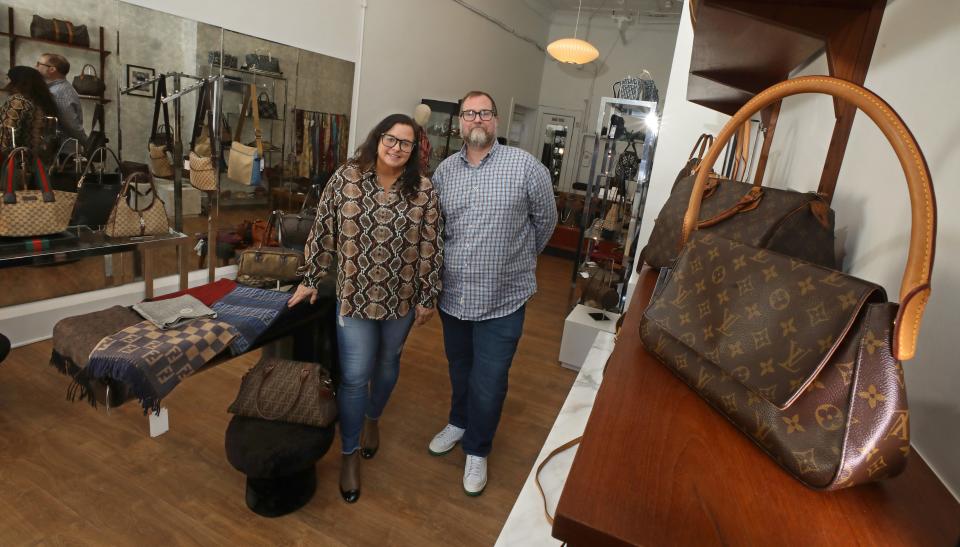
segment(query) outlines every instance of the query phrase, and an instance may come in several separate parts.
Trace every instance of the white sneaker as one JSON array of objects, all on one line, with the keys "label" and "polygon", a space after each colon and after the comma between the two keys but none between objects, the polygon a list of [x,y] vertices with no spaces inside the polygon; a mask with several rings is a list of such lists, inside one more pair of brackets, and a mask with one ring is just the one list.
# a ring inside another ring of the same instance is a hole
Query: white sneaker
[{"label": "white sneaker", "polygon": [[485,457],[467,455],[466,459],[463,483],[464,492],[469,496],[479,496],[483,491],[487,482],[487,458]]},{"label": "white sneaker", "polygon": [[437,456],[441,456],[449,453],[462,438],[466,430],[449,424],[447,424],[443,430],[434,436],[429,445],[428,449],[431,454]]}]

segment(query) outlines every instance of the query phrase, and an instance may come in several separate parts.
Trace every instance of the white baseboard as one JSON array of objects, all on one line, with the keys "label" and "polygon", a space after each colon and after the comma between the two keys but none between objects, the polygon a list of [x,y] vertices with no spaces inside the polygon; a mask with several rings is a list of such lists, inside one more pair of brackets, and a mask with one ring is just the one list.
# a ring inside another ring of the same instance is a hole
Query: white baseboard
[{"label": "white baseboard", "polygon": [[[116,305],[128,306],[143,301],[145,293],[145,284],[141,281],[134,283],[34,302],[0,308],[0,331],[9,338],[13,348],[48,339],[52,336],[52,329],[57,322],[64,318],[98,311]],[[179,274],[154,279],[154,294],[158,296],[179,290]],[[191,271],[188,275],[188,287],[195,287],[207,283],[207,269]],[[231,265],[215,269],[215,279],[235,278],[237,266]]]}]

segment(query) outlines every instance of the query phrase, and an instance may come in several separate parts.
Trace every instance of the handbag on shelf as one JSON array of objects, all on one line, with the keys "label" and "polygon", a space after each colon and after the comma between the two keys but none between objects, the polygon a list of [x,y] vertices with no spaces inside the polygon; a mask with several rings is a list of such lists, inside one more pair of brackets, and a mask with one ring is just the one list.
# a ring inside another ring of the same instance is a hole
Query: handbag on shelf
[{"label": "handbag on shelf", "polygon": [[[237,270],[237,283],[244,285],[263,288],[275,286],[279,283],[293,282],[300,278],[299,271],[305,262],[303,252],[279,247],[264,247],[262,238],[260,242],[255,248],[243,250],[239,256]],[[280,215],[280,211],[275,211],[271,216],[267,226],[265,239],[269,239],[269,235],[274,227],[280,230],[280,225],[277,221]]]},{"label": "handbag on shelf", "polygon": [[[163,201],[159,198],[153,178],[140,172],[136,172],[125,178],[121,191],[115,201],[104,230],[107,236],[113,238],[138,237],[167,234],[169,230],[169,222]],[[148,182],[150,186],[150,203],[145,207],[141,208],[139,198],[143,195],[135,184],[139,181]],[[131,192],[133,192],[134,206],[130,205]]]},{"label": "handbag on shelf", "polygon": [[279,119],[278,109],[276,103],[270,100],[269,94],[265,92],[261,92],[257,98],[257,106],[260,118],[265,119]]},{"label": "handbag on shelf", "polygon": [[608,311],[617,311],[620,301],[620,294],[617,289],[617,285],[622,282],[622,277],[613,271],[612,262],[607,270],[599,265],[588,266],[581,275],[581,279],[584,279],[580,300],[584,305]]},{"label": "handbag on shelf", "polygon": [[198,104],[189,156],[189,182],[195,188],[202,191],[215,191],[218,187],[217,168],[218,164],[215,147],[211,143],[209,128],[213,125],[212,111],[209,103],[208,84],[204,83],[199,92]]},{"label": "handbag on shelf", "polygon": [[[81,225],[96,228],[107,224],[111,212],[123,187],[123,177],[120,171],[120,162],[113,151],[104,147],[93,151],[88,162],[77,183],[77,198],[75,207],[69,224],[75,226]],[[117,169],[111,173],[104,169],[109,156],[117,163]]]},{"label": "handbag on shelf", "polygon": [[[829,196],[813,192],[801,192],[761,186],[762,180],[756,177],[753,184],[737,180],[746,173],[748,164],[749,124],[738,127],[739,141],[731,180],[709,175],[698,228],[747,244],[768,249],[831,268],[835,267],[834,230],[834,213],[828,203]],[[690,175],[677,183],[657,217],[647,245],[643,252],[644,261],[654,267],[669,267],[679,252],[678,240],[696,176]]]},{"label": "handbag on shelf", "polygon": [[[74,193],[51,189],[46,170],[41,161],[29,148],[19,147],[10,151],[3,164],[0,180],[0,237],[42,236],[62,232],[67,228],[77,195]],[[17,172],[14,161],[20,156],[22,168],[19,172],[23,190],[16,190],[14,182]],[[27,183],[27,171],[32,169],[37,189],[30,189]]]},{"label": "handbag on shelf", "polygon": [[868,90],[844,80],[823,76],[807,76],[781,82],[757,94],[732,117],[703,161],[711,166],[739,125],[761,109],[784,98],[803,93],[822,93],[855,105],[875,123],[892,146],[906,175],[912,219],[908,258],[900,290],[900,305],[888,301],[882,287],[847,274],[697,228],[697,218],[709,172],[698,171],[679,241],[685,244],[672,270],[662,270],[648,306],[640,321],[640,337],[646,348],[789,473],[812,489],[832,490],[896,476],[904,467],[910,449],[907,400],[901,361],[914,357],[922,314],[930,295],[936,230],[934,193],[927,165],[914,137],[891,107]]},{"label": "handbag on shelf", "polygon": [[[167,105],[160,100],[166,95],[165,77],[161,77],[157,83],[157,90],[155,100],[153,118],[150,137],[148,144],[150,171],[153,176],[161,178],[172,178],[174,174],[174,169],[172,161],[173,138],[172,131],[169,121],[169,113]],[[163,116],[163,124],[159,124],[159,117],[162,109]]]},{"label": "handbag on shelf", "polygon": [[311,186],[305,197],[299,213],[282,213],[280,219],[281,224],[279,245],[286,248],[304,251],[309,234],[316,220],[318,203],[321,198],[322,185],[316,184]]},{"label": "handbag on shelf", "polygon": [[[264,157],[263,144],[259,120],[259,111],[255,103],[256,97],[256,87],[251,83],[244,92],[244,97],[239,119],[232,141],[228,158],[228,168],[227,175],[230,180],[242,184],[254,186],[260,184]],[[244,121],[248,108],[253,118],[255,137],[255,146],[244,145],[241,140]]]},{"label": "handbag on shelf", "polygon": [[643,70],[639,81],[640,89],[639,96],[640,94],[640,100],[650,102],[659,102],[659,95],[657,87],[649,71]]},{"label": "handbag on shelf", "polygon": [[[238,60],[237,56],[224,53],[223,58],[222,66],[226,68],[238,68]],[[217,50],[212,50],[208,52],[208,63],[214,66],[221,66],[221,52]]]},{"label": "handbag on shelf", "polygon": [[641,94],[641,88],[640,79],[628,75],[628,76],[613,84],[614,97],[617,98],[631,100],[640,100]]},{"label": "handbag on shelf", "polygon": [[631,140],[625,150],[619,155],[615,171],[615,175],[623,182],[635,179],[639,171],[639,156],[635,148],[636,142]]},{"label": "handbag on shelf", "polygon": [[279,65],[279,59],[272,57],[268,50],[267,55],[261,54],[259,49],[254,52],[255,53],[246,54],[245,58],[246,64],[246,69],[251,70],[277,73],[281,73]]},{"label": "handbag on shelf", "polygon": [[[90,96],[99,96],[103,94],[106,87],[104,82],[98,75],[95,67],[90,64],[85,64],[78,75],[73,78],[72,84],[78,94]],[[87,72],[88,67],[92,73]]]},{"label": "handbag on shelf", "polygon": [[243,376],[239,393],[228,409],[230,413],[241,416],[320,427],[330,426],[337,417],[338,411],[332,379],[326,368],[322,364],[289,360],[273,357],[263,357]]},{"label": "handbag on shelf", "polygon": [[30,27],[30,34],[31,38],[49,40],[79,46],[86,47],[90,46],[89,34],[86,25],[75,25],[69,21],[57,19],[47,19],[37,15],[33,15]]}]

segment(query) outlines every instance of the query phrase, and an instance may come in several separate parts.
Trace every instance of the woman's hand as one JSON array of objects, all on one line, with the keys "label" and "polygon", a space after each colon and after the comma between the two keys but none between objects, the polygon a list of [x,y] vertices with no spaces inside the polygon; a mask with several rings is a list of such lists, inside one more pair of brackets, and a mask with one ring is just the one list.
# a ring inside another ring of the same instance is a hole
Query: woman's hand
[{"label": "woman's hand", "polygon": [[434,316],[435,312],[435,308],[429,308],[419,305],[417,305],[415,309],[415,325],[418,326],[422,325],[428,322]]},{"label": "woman's hand", "polygon": [[305,300],[309,297],[309,301],[311,305],[316,303],[318,293],[316,288],[307,287],[301,284],[297,288],[295,292],[288,301],[288,308],[292,308],[299,303]]}]

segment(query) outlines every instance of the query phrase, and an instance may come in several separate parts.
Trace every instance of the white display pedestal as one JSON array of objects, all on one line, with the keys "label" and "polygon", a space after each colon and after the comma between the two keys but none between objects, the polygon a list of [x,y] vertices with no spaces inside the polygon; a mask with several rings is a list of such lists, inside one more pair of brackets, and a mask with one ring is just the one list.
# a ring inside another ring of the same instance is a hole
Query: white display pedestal
[{"label": "white display pedestal", "polygon": [[[621,314],[601,310],[583,305],[577,305],[570,313],[565,320],[559,359],[562,366],[579,371],[599,331],[615,334],[615,326]],[[589,315],[591,313],[602,313],[610,319],[600,321],[596,320]]]}]

